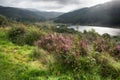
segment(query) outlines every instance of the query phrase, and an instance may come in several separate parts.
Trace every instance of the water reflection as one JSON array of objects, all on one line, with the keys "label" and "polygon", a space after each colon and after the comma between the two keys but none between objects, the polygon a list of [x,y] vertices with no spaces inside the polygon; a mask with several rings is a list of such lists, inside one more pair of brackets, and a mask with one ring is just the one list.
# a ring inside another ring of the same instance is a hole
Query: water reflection
[{"label": "water reflection", "polygon": [[82,32],[85,30],[89,31],[89,30],[93,29],[100,34],[108,33],[109,34],[112,36],[120,35],[120,29],[114,28],[103,27],[93,26],[71,26],[68,28],[74,28],[76,31],[77,29]]}]

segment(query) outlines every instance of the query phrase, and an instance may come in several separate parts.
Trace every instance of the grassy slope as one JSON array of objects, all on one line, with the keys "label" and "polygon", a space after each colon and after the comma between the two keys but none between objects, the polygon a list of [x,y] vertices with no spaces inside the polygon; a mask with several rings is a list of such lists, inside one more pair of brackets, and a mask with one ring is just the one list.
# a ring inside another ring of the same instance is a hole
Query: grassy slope
[{"label": "grassy slope", "polygon": [[[35,48],[34,46],[27,46],[29,45],[19,46],[14,44],[10,42],[7,38],[6,33],[8,29],[6,28],[0,28],[0,72],[0,80],[75,80],[72,77],[73,74],[70,72],[69,71],[64,74],[63,75],[64,71],[62,67],[58,67],[58,66],[58,64],[53,66],[56,66],[57,66],[56,68],[58,69],[49,71],[48,68],[47,64],[48,63],[44,64],[39,60],[37,59],[33,59],[31,56]],[[108,77],[109,78],[102,79],[100,75],[95,73],[96,74],[92,74],[86,73],[83,71],[81,74],[82,77],[80,78],[83,80],[112,80],[112,79]],[[112,67],[120,70],[120,63],[116,61],[111,57],[108,55],[103,55],[101,54],[99,58],[107,60],[110,66]],[[41,49],[41,51],[40,51],[42,54],[47,52]],[[59,70],[61,70],[62,68],[63,73],[59,74]],[[48,59],[48,58],[53,59],[49,56],[45,57]],[[95,66],[96,68],[98,67],[96,66]],[[120,80],[120,79],[116,79],[119,80]],[[97,69],[96,70],[97,72]]]},{"label": "grassy slope", "polygon": [[[65,76],[70,77],[67,75],[62,74],[62,75],[56,77],[56,75],[52,75],[52,73],[48,72],[46,65],[47,64],[43,64],[38,60],[34,60],[29,56],[31,56],[33,51],[35,48],[36,47],[26,45],[22,46],[19,46],[12,43],[8,40],[6,35],[7,29],[3,28],[0,28],[0,72],[1,70],[0,75],[0,80],[60,80],[62,77],[62,80],[64,80],[64,78]],[[44,51],[40,52],[42,53],[43,52],[44,54]]]},{"label": "grassy slope", "polygon": [[[35,78],[33,76],[32,78],[32,74],[31,71],[38,68],[38,67],[42,68],[42,65],[38,64],[38,62],[36,61],[31,61],[33,60],[29,57],[32,52],[34,48],[35,47],[24,45],[26,46],[21,46],[15,45],[9,41],[7,40],[5,32],[7,31],[4,29],[0,29],[0,72],[1,70],[0,75],[0,80],[27,80],[31,79],[31,80]],[[31,73],[31,78],[30,79],[30,74],[28,73]]]}]

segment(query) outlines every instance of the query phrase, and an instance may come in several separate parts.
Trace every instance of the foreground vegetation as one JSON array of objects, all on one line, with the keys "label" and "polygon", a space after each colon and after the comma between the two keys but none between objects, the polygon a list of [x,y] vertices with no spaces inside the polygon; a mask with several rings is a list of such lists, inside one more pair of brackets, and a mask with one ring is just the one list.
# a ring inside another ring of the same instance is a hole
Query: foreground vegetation
[{"label": "foreground vegetation", "polygon": [[10,23],[8,27],[7,26],[1,27],[4,25],[1,25],[0,32],[0,80],[120,80],[120,46],[119,42],[120,42],[120,36],[112,37],[108,34],[106,34],[100,35],[93,30],[89,31],[84,31],[83,33],[76,31],[72,29],[68,29],[65,27],[61,27],[59,28],[55,27],[56,25],[50,23],[30,24],[25,24],[19,23],[13,22],[15,23]]}]

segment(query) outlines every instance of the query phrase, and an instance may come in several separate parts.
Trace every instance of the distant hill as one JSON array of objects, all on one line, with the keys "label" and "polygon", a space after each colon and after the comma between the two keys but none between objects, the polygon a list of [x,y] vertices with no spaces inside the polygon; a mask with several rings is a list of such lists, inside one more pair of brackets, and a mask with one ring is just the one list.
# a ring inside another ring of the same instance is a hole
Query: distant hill
[{"label": "distant hill", "polygon": [[35,10],[23,9],[19,8],[7,7],[0,6],[0,15],[6,16],[7,18],[18,21],[25,21],[26,23],[26,21],[30,22],[28,21],[32,22],[43,21],[53,18],[55,18],[61,15],[63,13],[53,12],[44,12]]},{"label": "distant hill", "polygon": [[116,26],[120,25],[120,2],[119,0],[116,0],[102,4],[87,8],[84,8],[70,12],[64,14],[60,16],[55,19],[55,22],[62,23],[76,24],[87,25],[102,25],[107,26],[105,25],[109,26],[107,25],[111,26],[110,25],[114,26],[112,25]]},{"label": "distant hill", "polygon": [[53,19],[63,14],[64,13],[58,12],[51,12],[39,11],[33,11],[38,15],[43,16],[46,20]]},{"label": "distant hill", "polygon": [[29,8],[26,10],[29,10],[36,13],[38,15],[43,16],[46,20],[53,19],[63,14],[65,13],[59,12],[51,12],[53,11],[49,12],[45,11],[40,11],[36,9]]}]

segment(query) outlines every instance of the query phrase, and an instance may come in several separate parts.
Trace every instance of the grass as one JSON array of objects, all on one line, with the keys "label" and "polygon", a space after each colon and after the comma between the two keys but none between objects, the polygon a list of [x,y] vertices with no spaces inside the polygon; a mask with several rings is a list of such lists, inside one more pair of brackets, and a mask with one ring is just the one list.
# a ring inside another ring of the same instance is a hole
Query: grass
[{"label": "grass", "polygon": [[[65,59],[63,58],[58,58],[58,56],[56,57],[55,51],[47,51],[47,49],[44,49],[42,47],[38,47],[31,45],[29,45],[25,44],[21,46],[13,43],[9,40],[8,41],[7,33],[10,28],[6,27],[8,28],[0,28],[0,80],[120,80],[120,76],[119,78],[120,72],[120,62],[117,58],[117,60],[112,56],[106,52],[98,52],[93,49],[93,44],[89,43],[88,50],[85,49],[85,51],[82,49],[87,48],[85,43],[84,42],[84,41],[81,41],[82,50],[78,52],[85,53],[86,50],[88,54],[87,55],[79,56],[74,59],[73,56],[69,55],[68,54],[67,59],[72,61],[73,59],[73,63],[77,63],[73,65],[74,67],[75,68],[71,68],[71,63],[69,66],[69,64],[62,64],[59,59]],[[79,33],[78,31],[75,35],[70,33],[61,33],[68,36],[69,37],[68,35],[71,35],[75,37],[75,42],[76,46],[74,44],[74,47],[79,46],[78,45],[79,37],[81,40],[81,38],[82,37],[88,40],[85,41],[88,42],[91,42],[89,41],[93,37],[92,36],[99,37],[101,36],[96,33],[96,34],[91,33],[93,32],[85,33],[85,35],[82,35],[77,33]],[[41,34],[49,34],[54,33],[54,31],[47,29],[48,30],[44,32],[44,30],[43,28]],[[32,30],[33,28],[29,26],[28,29],[28,30]],[[56,40],[56,36],[52,35],[52,38],[49,39],[51,39],[55,38]],[[79,50],[76,48],[74,48],[75,51]],[[56,45],[59,42],[55,42]],[[70,55],[73,52],[69,52]],[[38,30],[38,26],[37,28],[33,27]],[[61,54],[57,53],[59,54],[57,55],[63,55]],[[93,35],[90,36],[90,33],[91,34]],[[81,35],[81,37],[80,36],[78,35]],[[42,38],[44,37],[43,35]],[[60,38],[61,40],[61,35]],[[107,73],[102,73],[105,72]],[[89,38],[89,40],[88,39],[87,38]],[[46,44],[45,47],[46,48]]]},{"label": "grass", "polygon": [[12,43],[8,40],[6,34],[6,30],[2,29],[0,29],[0,72],[1,70],[0,75],[0,80],[29,80],[30,76],[29,78],[29,71],[33,69],[38,69],[36,68],[41,67],[43,66],[38,63],[40,62],[33,61],[31,61],[33,60],[29,57],[30,53],[31,55],[34,48],[33,46],[23,45],[25,46],[19,46]]},{"label": "grass", "polygon": [[[71,80],[66,78],[69,76],[64,75],[64,74],[60,76],[56,77],[55,75],[51,75],[51,71],[50,73],[46,66],[46,65],[39,61],[38,59],[34,60],[31,56],[32,55],[35,48],[36,47],[27,45],[21,46],[14,44],[7,39],[7,35],[6,34],[8,29],[6,28],[0,28],[0,72],[1,70],[0,75],[0,80]],[[42,50],[41,52],[42,54],[46,51]],[[52,58],[49,56],[47,56],[48,59]]]}]

